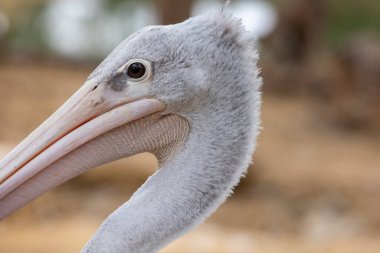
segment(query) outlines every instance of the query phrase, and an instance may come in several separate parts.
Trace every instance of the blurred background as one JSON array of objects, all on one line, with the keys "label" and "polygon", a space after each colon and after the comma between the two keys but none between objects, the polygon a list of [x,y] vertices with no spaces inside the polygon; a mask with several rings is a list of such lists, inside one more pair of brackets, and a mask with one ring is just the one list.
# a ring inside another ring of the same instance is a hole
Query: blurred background
[{"label": "blurred background", "polygon": [[[241,17],[245,26],[258,36],[261,57],[260,64],[264,81],[263,126],[252,166],[232,197],[203,225],[164,249],[164,253],[211,253],[281,253],[286,252],[363,253],[380,252],[380,2],[372,0],[261,0],[254,1],[234,0],[230,7],[236,16]],[[81,85],[92,70],[116,45],[133,32],[147,25],[177,23],[193,15],[220,8],[225,1],[199,0],[130,0],[0,0],[0,158],[4,155],[45,119]],[[155,159],[151,154],[141,154],[93,170],[46,194],[0,223],[0,252],[8,253],[53,252],[78,252],[107,215],[128,199],[131,194],[157,167]]]}]

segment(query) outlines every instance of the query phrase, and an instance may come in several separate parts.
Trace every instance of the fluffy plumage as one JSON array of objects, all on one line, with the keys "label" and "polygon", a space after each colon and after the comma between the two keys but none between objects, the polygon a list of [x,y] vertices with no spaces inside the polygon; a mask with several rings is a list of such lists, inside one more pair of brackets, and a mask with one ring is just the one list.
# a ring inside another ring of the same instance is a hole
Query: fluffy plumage
[{"label": "fluffy plumage", "polygon": [[90,242],[86,246],[82,252],[129,252],[138,253],[155,252],[165,245],[204,221],[231,193],[233,188],[246,171],[256,144],[256,138],[259,131],[260,93],[261,80],[258,76],[257,57],[254,38],[245,30],[240,21],[224,10],[192,18],[177,25],[147,27],[131,36],[119,45],[92,74],[89,79],[95,82],[107,81],[109,77],[122,63],[134,58],[146,59],[154,63],[154,76],[150,92],[152,96],[165,102],[167,108],[164,113],[180,115],[188,121],[190,130],[187,140],[170,159],[159,158],[166,161],[128,201],[107,218]]}]

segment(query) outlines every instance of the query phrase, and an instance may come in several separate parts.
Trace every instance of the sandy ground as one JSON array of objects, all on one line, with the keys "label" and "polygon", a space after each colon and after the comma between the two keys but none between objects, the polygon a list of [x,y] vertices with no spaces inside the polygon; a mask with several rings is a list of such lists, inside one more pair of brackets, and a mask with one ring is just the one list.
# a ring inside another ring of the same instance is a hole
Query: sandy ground
[{"label": "sandy ground", "polygon": [[[320,120],[323,113],[315,100],[305,97],[276,97],[265,94],[263,106],[263,128],[257,151],[254,156],[255,163],[234,194],[205,224],[161,251],[168,253],[174,252],[185,253],[190,252],[233,253],[258,252],[262,253],[292,252],[363,253],[380,252],[380,155],[380,137],[374,133],[342,131]],[[156,162],[152,155],[142,154],[135,157],[118,161],[94,170],[79,177],[46,194],[0,223],[0,253],[37,252],[77,252],[90,237],[105,217],[118,206],[127,200],[130,195],[154,170]],[[6,153],[70,96],[80,85],[90,72],[90,68],[63,64],[23,61],[0,62],[0,156]]]}]

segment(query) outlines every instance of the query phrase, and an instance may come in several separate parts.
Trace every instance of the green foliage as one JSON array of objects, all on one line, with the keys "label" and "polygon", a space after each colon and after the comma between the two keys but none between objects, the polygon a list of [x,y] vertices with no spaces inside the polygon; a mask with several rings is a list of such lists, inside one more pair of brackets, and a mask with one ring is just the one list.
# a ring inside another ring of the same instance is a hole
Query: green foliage
[{"label": "green foliage", "polygon": [[[380,35],[380,0],[313,0],[316,1],[324,1],[326,4],[326,8],[327,16],[325,24],[325,35],[330,45],[337,46],[344,44],[348,39],[356,34],[361,33],[368,32]],[[302,0],[267,0],[272,3],[282,12],[287,9],[292,8],[296,4]],[[312,0],[303,0],[305,1],[314,1]]]},{"label": "green foliage", "polygon": [[[333,46],[339,46],[345,43],[345,41],[359,33],[368,32],[380,35],[380,0],[324,0],[327,4],[327,18],[325,24],[325,35],[329,44]],[[44,3],[32,4],[28,9],[23,11],[13,23],[6,39],[11,49],[17,50],[21,49],[27,51],[39,52],[47,49],[48,47],[43,37],[43,26],[41,18],[41,14],[46,6],[48,2]],[[144,2],[144,4],[153,0],[107,0],[104,7],[106,12],[114,16],[121,15],[131,15],[135,9],[135,6]],[[267,0],[277,6],[280,12],[293,7],[294,4],[302,0]],[[323,0],[314,0],[318,2]]]},{"label": "green foliage", "polygon": [[6,38],[11,49],[16,50],[21,50],[25,52],[41,52],[42,50],[48,48],[43,38],[41,14],[46,5],[45,3],[39,3],[32,6],[18,14],[19,18],[15,20],[15,21],[10,28],[10,30]]},{"label": "green foliage", "polygon": [[375,33],[380,35],[380,1],[376,0],[330,0],[328,4],[328,17],[326,25],[326,31],[329,42],[333,45],[341,45],[349,38],[358,33],[368,32]]},{"label": "green foliage", "polygon": [[133,10],[135,6],[141,4],[141,2],[150,2],[153,0],[127,0],[129,1],[121,0],[107,0],[104,2],[106,10],[112,13],[116,11],[122,6],[130,6],[131,8],[131,10]]}]

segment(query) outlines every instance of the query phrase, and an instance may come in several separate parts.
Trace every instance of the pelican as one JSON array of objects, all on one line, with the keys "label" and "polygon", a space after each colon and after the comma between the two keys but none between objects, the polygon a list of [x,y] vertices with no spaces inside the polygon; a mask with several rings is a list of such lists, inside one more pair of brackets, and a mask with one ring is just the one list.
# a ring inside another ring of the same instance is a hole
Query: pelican
[{"label": "pelican", "polygon": [[0,219],[4,218],[48,190],[94,167],[142,152],[151,152],[157,157],[159,167],[133,195],[129,200],[108,216],[81,252],[98,252],[116,253],[120,252],[143,253],[156,252],[172,241],[203,222],[229,196],[250,163],[260,126],[261,82],[256,64],[258,57],[254,38],[228,10],[222,10],[194,17],[175,25],[146,27],[124,40],[90,75],[81,88],[54,113],[5,157],[0,162]]}]

